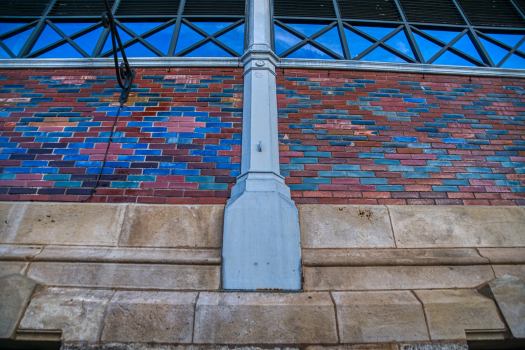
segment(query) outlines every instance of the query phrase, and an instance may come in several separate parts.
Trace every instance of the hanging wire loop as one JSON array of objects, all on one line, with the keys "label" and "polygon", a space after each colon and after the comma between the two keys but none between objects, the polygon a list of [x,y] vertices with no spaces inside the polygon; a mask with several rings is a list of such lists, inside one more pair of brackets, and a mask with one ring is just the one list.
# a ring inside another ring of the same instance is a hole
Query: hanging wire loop
[{"label": "hanging wire loop", "polygon": [[[113,53],[115,65],[115,70],[118,83],[123,90],[119,99],[121,107],[127,100],[133,84],[133,80],[135,76],[135,71],[129,64],[116,26],[115,21],[107,0],[104,0],[106,10],[102,14],[102,23],[104,27],[110,29],[111,40],[113,49]],[[117,54],[120,50],[123,60],[119,67]]]}]

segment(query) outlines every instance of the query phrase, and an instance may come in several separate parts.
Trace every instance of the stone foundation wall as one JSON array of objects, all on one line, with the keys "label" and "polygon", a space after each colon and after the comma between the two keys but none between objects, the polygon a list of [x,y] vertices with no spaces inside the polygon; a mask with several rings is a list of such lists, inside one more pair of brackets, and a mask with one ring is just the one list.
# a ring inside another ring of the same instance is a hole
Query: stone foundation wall
[{"label": "stone foundation wall", "polygon": [[[10,320],[10,328],[1,327],[0,338],[21,341],[48,340],[63,341],[64,349],[163,348],[185,345],[209,349],[218,344],[229,346],[304,347],[315,349],[466,349],[466,341],[520,341],[525,335],[521,326],[520,295],[525,291],[525,256],[525,209],[519,207],[385,206],[299,205],[302,252],[303,291],[298,293],[221,292],[221,253],[223,206],[171,206],[136,204],[83,204],[3,202],[0,207],[0,319]],[[508,293],[516,296],[514,305]]]}]

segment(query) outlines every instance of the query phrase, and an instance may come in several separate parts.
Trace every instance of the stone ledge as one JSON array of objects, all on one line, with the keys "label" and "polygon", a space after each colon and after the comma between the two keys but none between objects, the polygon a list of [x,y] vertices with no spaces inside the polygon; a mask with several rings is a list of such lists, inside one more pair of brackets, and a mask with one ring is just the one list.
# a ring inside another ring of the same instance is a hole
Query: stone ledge
[{"label": "stone ledge", "polygon": [[461,288],[473,288],[495,278],[491,267],[487,265],[475,265],[471,266],[360,266],[338,267],[304,267],[304,291],[355,291],[403,289]]},{"label": "stone ledge", "polygon": [[155,290],[204,290],[213,291],[218,290],[220,283],[220,266],[178,265],[144,264],[83,263],[35,262],[30,265],[27,276],[49,286],[96,288],[140,289]]},{"label": "stone ledge", "polygon": [[485,265],[489,264],[489,259],[481,256],[476,249],[469,248],[449,249],[409,249],[396,248],[392,249],[302,249],[303,266],[413,266],[463,265]]},{"label": "stone ledge", "polygon": [[192,265],[220,265],[221,261],[221,251],[218,249],[175,249],[153,248],[116,248],[94,247],[54,246],[45,246],[40,254],[34,258],[34,261],[65,262],[82,262],[115,263],[150,264],[169,264]]}]

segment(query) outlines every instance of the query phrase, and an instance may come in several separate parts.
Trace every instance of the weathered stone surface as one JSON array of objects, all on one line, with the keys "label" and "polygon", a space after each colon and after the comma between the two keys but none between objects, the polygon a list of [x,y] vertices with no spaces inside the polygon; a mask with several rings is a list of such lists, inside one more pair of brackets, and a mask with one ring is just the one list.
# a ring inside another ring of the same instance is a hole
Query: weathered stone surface
[{"label": "weathered stone surface", "polygon": [[62,330],[62,340],[67,341],[87,341],[92,342],[96,341],[101,326],[105,308],[114,291],[103,290],[70,289],[54,288],[50,288],[39,295],[34,297],[26,311],[20,325],[20,329],[43,330]]},{"label": "weathered stone surface", "polygon": [[124,210],[126,205],[78,203],[21,203],[20,206],[10,211],[8,223],[0,235],[0,242],[7,243],[32,244],[90,245],[116,245],[121,226]]},{"label": "weathered stone surface", "polygon": [[19,274],[13,274],[0,279],[0,338],[7,338],[12,337],[20,319],[34,291],[37,286],[36,282],[26,277]]},{"label": "weathered stone surface", "polygon": [[491,264],[525,264],[525,248],[479,248],[478,250],[481,255],[482,256],[489,259]]},{"label": "weathered stone surface", "polygon": [[525,281],[519,278],[508,275],[504,276],[488,283],[495,298],[499,308],[504,317],[506,322],[514,337],[519,338],[525,338]]},{"label": "weathered stone surface", "polygon": [[13,225],[16,214],[19,210],[16,209],[20,208],[24,203],[12,202],[0,202],[0,237],[2,237],[2,233],[7,230]]},{"label": "weathered stone surface", "polygon": [[179,343],[191,343],[192,339],[195,301],[198,293],[156,292],[126,292],[122,291],[115,293],[108,306],[101,340],[105,342],[138,342]]},{"label": "weathered stone surface", "polygon": [[36,255],[41,252],[42,247],[40,246],[16,245],[0,244],[0,260],[7,261],[26,261],[30,259]]},{"label": "weathered stone surface", "polygon": [[78,287],[115,288],[170,290],[217,290],[220,282],[220,266],[165,265],[149,264],[123,264],[73,263],[36,262],[29,267],[28,276],[47,285],[56,286]]},{"label": "weathered stone surface", "polygon": [[173,249],[151,248],[117,248],[95,247],[55,246],[46,246],[43,250],[34,260],[37,261],[55,261],[78,262],[102,262],[125,263],[145,263],[168,264],[177,264],[218,265],[221,261],[221,251],[218,249]]},{"label": "weathered stone surface", "polygon": [[2,277],[17,273],[18,273],[22,274],[26,268],[28,264],[28,263],[16,261],[0,261],[0,277]]},{"label": "weathered stone surface", "polygon": [[301,234],[301,244],[303,248],[392,248],[395,246],[387,208],[383,206],[325,205],[298,205]]},{"label": "weathered stone surface", "polygon": [[337,314],[341,343],[363,343],[403,341],[420,341],[429,340],[426,324],[421,303],[409,291],[390,291],[386,292],[342,292],[332,293],[337,309]]},{"label": "weathered stone surface", "polygon": [[304,289],[309,291],[322,290],[375,290],[408,289],[453,288],[472,288],[495,278],[489,265],[476,265],[474,266],[386,266],[364,267],[304,267]]},{"label": "weathered stone surface", "polygon": [[194,343],[249,344],[266,343],[277,344],[281,343],[328,344],[337,342],[336,324],[334,306],[328,293],[290,293],[286,294],[270,293],[201,293],[197,303],[195,320]]},{"label": "weathered stone surface", "polygon": [[402,248],[447,247],[516,247],[525,246],[525,209],[518,207],[452,206],[389,206],[397,247]]},{"label": "weathered stone surface", "polygon": [[433,343],[419,344],[400,344],[400,350],[468,350],[469,348],[466,342],[461,343],[457,342],[431,342]]},{"label": "weathered stone surface", "polygon": [[224,205],[200,205],[196,206],[188,205],[144,205],[130,204],[127,209],[121,236],[119,242],[119,246],[168,247],[192,248],[196,247],[209,248],[220,248],[222,244],[222,236],[224,209]]},{"label": "weathered stone surface", "polygon": [[493,271],[494,269],[495,277],[498,278],[502,277],[505,275],[511,275],[519,278],[523,280],[525,280],[525,264],[523,265],[492,265]]},{"label": "weathered stone surface", "polygon": [[486,334],[485,339],[489,338],[503,339],[503,334],[506,330],[505,326],[499,317],[497,309],[493,301],[483,296],[474,290],[462,289],[464,290],[420,290],[415,292],[423,304],[431,337],[434,340],[457,339],[472,339],[465,332],[474,331],[477,333],[474,338],[482,337]]},{"label": "weathered stone surface", "polygon": [[475,249],[462,248],[458,249],[396,249],[303,249],[303,265],[308,266],[414,266],[437,265],[469,265],[488,264],[489,260],[480,256]]}]

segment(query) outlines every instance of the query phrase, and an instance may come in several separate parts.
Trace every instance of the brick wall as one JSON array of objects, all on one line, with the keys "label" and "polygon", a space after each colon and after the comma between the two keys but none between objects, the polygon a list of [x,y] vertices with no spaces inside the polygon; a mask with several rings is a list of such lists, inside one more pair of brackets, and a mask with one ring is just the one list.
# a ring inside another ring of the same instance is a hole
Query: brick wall
[{"label": "brick wall", "polygon": [[525,79],[490,78],[388,73],[306,70],[290,70],[278,73],[278,96],[281,170],[292,190],[292,196],[296,203],[373,204],[444,204],[525,205]]},{"label": "brick wall", "polygon": [[[240,155],[242,108],[242,69],[183,68],[179,69],[138,69],[130,99],[120,114],[101,183],[92,202],[185,203],[225,203],[240,168]],[[77,201],[87,198],[99,172],[117,109],[120,92],[112,69],[102,70],[0,70],[0,200],[56,200]]]}]

